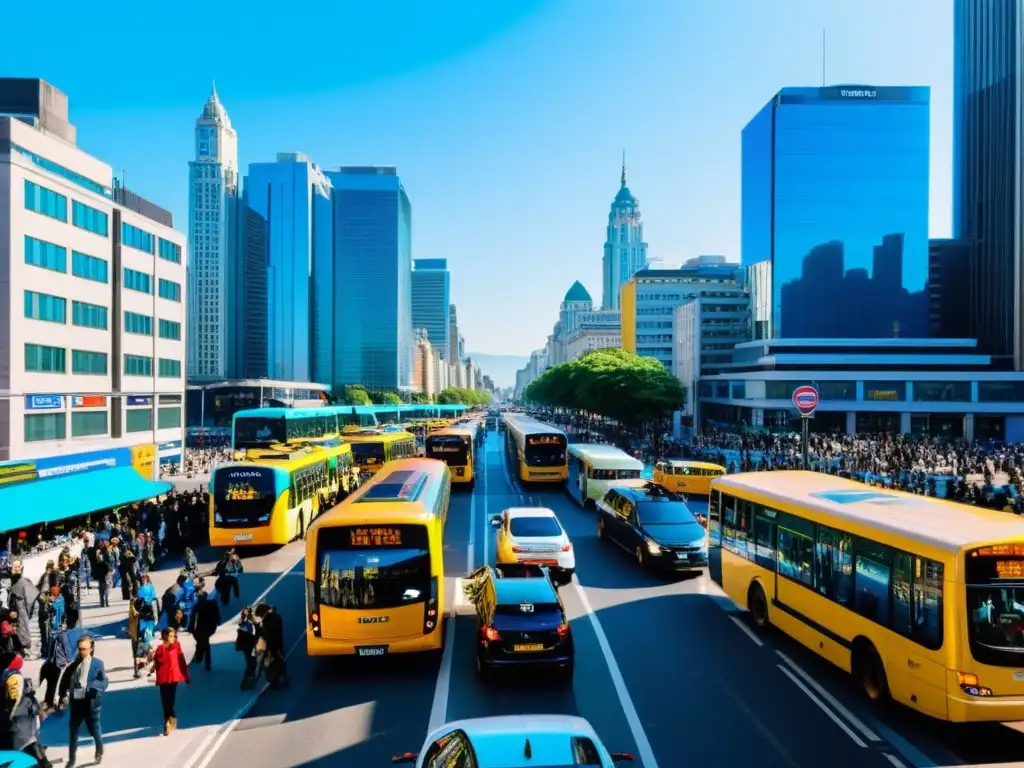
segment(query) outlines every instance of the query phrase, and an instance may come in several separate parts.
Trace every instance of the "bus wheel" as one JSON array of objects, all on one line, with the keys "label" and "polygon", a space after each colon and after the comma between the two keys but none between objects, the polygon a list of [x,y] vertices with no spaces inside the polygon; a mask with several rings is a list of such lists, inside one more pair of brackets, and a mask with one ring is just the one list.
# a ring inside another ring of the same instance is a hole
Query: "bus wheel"
[{"label": "bus wheel", "polygon": [[873,645],[868,641],[861,639],[860,643],[855,641],[852,663],[852,671],[855,679],[866,697],[875,704],[880,704],[885,702],[889,699],[890,695],[884,664]]},{"label": "bus wheel", "polygon": [[754,583],[749,587],[747,598],[747,605],[752,617],[753,623],[758,630],[763,631],[769,628],[770,624],[769,612],[767,599],[763,589],[760,584]]}]

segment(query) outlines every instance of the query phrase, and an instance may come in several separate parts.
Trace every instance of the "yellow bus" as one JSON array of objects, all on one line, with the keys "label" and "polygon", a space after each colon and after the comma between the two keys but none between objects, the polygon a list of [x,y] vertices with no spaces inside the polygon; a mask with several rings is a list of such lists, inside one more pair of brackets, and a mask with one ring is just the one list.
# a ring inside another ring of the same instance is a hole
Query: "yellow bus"
[{"label": "yellow bus", "polygon": [[364,472],[371,474],[375,473],[387,462],[416,456],[416,441],[414,435],[407,432],[374,430],[359,430],[361,431],[342,434],[342,440],[351,446],[354,462]]},{"label": "yellow bus", "polygon": [[475,486],[475,463],[478,453],[479,442],[477,438],[478,432],[477,425],[472,423],[433,432],[425,438],[425,458],[440,460],[448,465],[452,473],[452,482],[456,484],[465,484],[471,488]]},{"label": "yellow bus", "polygon": [[326,499],[342,490],[347,492],[349,470],[352,465],[351,448],[340,443],[332,446],[280,446],[280,450],[248,451],[246,461],[215,467],[210,480],[209,536],[211,545],[217,547],[281,545],[302,537],[319,511],[321,496]]},{"label": "yellow bus", "polygon": [[506,457],[510,467],[516,477],[525,482],[544,483],[555,483],[564,482],[568,476],[567,459],[567,440],[563,431],[520,413],[505,413],[503,419],[506,429]]},{"label": "yellow bus", "polygon": [[671,491],[691,495],[709,496],[712,480],[725,474],[727,470],[723,466],[707,462],[684,460],[662,460],[655,463],[653,471],[653,481]]},{"label": "yellow bus", "polygon": [[593,507],[598,500],[603,499],[610,485],[631,484],[638,488],[648,482],[642,479],[643,463],[615,446],[592,444],[573,444],[568,446],[568,473],[565,490],[583,507]]},{"label": "yellow bus", "polygon": [[451,472],[445,463],[425,458],[388,462],[382,470],[339,505],[316,520],[307,537],[305,564],[307,627],[307,653],[312,656],[346,655],[376,657],[399,653],[443,650],[444,637],[442,622],[445,610],[443,555],[443,534],[451,496]]},{"label": "yellow bus", "polygon": [[439,420],[431,420],[427,422],[427,432],[428,434],[433,432],[445,429],[451,426],[453,420],[444,419]]},{"label": "yellow bus", "polygon": [[734,602],[750,611],[754,625],[762,630],[772,625],[852,675],[869,701],[893,700],[932,717],[953,722],[1024,721],[1024,528],[1016,515],[977,509],[948,501],[877,488],[822,473],[795,471],[739,473],[714,479],[709,507],[710,573]]}]

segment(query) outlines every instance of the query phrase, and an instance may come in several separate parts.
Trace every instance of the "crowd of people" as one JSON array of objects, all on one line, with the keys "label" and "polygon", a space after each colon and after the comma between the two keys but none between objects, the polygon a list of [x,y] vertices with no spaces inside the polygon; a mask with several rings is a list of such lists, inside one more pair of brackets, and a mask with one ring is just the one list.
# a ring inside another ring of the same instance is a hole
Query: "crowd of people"
[{"label": "crowd of people", "polygon": [[161,478],[185,477],[190,479],[209,475],[216,466],[232,461],[233,452],[228,444],[217,443],[200,447],[190,447],[185,450],[183,458],[180,463],[175,462],[163,463],[160,468]]}]

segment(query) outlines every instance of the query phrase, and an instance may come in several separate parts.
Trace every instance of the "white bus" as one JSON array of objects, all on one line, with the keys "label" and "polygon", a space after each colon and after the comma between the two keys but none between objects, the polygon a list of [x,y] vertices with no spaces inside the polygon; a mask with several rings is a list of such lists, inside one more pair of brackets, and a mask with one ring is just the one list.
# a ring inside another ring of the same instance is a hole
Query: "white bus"
[{"label": "white bus", "polygon": [[610,485],[631,484],[623,481],[635,481],[635,485],[642,485],[643,463],[620,449],[610,445],[582,444],[570,444],[568,448],[568,475],[566,483],[567,492],[582,506],[587,507],[604,497]]}]

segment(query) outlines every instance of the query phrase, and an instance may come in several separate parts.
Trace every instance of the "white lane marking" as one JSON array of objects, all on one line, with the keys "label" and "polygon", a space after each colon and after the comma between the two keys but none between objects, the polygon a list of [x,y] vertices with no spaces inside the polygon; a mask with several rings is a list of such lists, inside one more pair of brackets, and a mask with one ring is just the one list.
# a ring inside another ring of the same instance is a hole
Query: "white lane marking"
[{"label": "white lane marking", "polygon": [[487,469],[486,452],[483,463],[484,468],[482,484],[483,502],[483,520],[482,543],[482,560],[481,565],[489,565],[488,545],[488,541],[492,534],[492,528],[490,520],[487,485]]},{"label": "white lane marking", "polygon": [[[455,637],[455,613],[453,609],[452,615],[446,620],[445,637],[445,646],[438,674],[428,725],[428,734],[444,725],[447,721],[447,715],[452,663]],[[456,582],[456,590],[462,590],[461,579]]]},{"label": "white lane marking", "polygon": [[905,764],[896,757],[889,753],[883,753],[884,757],[894,766],[897,768],[906,768]]},{"label": "white lane marking", "polygon": [[[253,694],[250,698],[235,714],[233,718],[205,738],[198,748],[186,762],[183,768],[207,768],[213,760],[216,754],[233,731],[246,716],[262,695],[270,686],[266,682],[262,687]],[[302,634],[285,655],[286,662],[305,639],[305,628]],[[201,756],[201,761],[197,762]]]},{"label": "white lane marking", "polygon": [[602,626],[576,575],[571,582],[588,617],[598,642],[619,701],[637,748],[641,764],[646,768],[658,768],[658,764],[650,744]]},{"label": "white lane marking", "polygon": [[867,748],[866,743],[836,714],[825,704],[795,675],[783,664],[777,664],[778,668],[817,706],[838,726],[843,730],[856,745],[862,748]]},{"label": "white lane marking", "polygon": [[[266,598],[284,578],[292,574],[295,570],[296,566],[302,562],[305,556],[305,543],[300,549],[299,557],[289,566],[258,596],[253,600],[248,602],[248,605],[253,606],[265,600]],[[239,612],[226,621],[222,622],[222,626],[237,623],[241,614],[241,610]]]},{"label": "white lane marking", "polygon": [[740,618],[735,615],[728,615],[728,618],[753,642],[759,647],[763,647],[764,643]]},{"label": "white lane marking", "polygon": [[467,549],[467,564],[466,568],[468,574],[474,570],[474,553],[476,534],[476,493],[471,493],[469,523],[469,535]]},{"label": "white lane marking", "polygon": [[882,741],[881,737],[871,730],[867,725],[836,699],[806,672],[780,650],[776,650],[777,655],[798,675],[810,686],[816,691],[818,695],[830,705],[851,724],[869,741],[877,743]]}]

